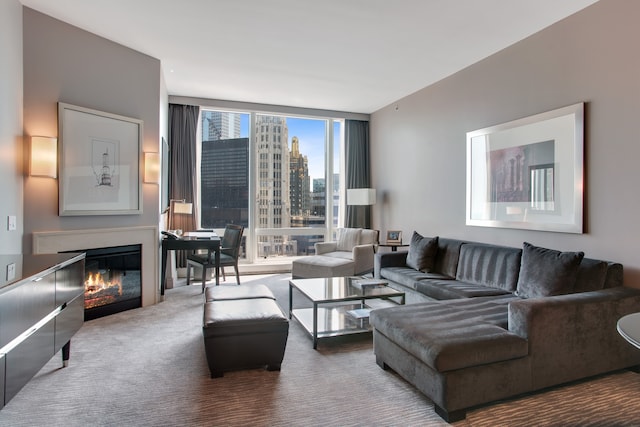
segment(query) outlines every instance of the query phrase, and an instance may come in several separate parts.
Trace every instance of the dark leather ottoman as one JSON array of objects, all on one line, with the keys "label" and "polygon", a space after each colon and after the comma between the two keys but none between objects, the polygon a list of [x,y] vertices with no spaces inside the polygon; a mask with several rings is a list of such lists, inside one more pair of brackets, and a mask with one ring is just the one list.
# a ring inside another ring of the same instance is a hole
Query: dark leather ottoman
[{"label": "dark leather ottoman", "polygon": [[268,298],[248,298],[242,299],[216,300],[204,303],[203,333],[206,357],[212,378],[223,376],[223,372],[233,370],[250,368],[265,367],[271,371],[279,371],[284,356],[289,326],[288,318],[284,315],[274,299]]},{"label": "dark leather ottoman", "polygon": [[208,286],[205,290],[205,301],[208,302],[212,301],[233,300],[244,299],[267,298],[275,300],[274,296],[270,289],[266,286],[261,284],[256,285],[238,286],[229,287],[231,286]]}]

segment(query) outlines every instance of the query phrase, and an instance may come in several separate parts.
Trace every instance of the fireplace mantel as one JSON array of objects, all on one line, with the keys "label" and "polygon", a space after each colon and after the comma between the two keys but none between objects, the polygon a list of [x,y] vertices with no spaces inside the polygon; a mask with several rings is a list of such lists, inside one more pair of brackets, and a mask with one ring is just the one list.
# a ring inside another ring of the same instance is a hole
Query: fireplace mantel
[{"label": "fireplace mantel", "polygon": [[152,226],[133,227],[53,231],[33,232],[33,254],[56,253],[66,251],[137,244],[142,245],[142,306],[155,305],[159,300],[159,232],[158,227]]}]

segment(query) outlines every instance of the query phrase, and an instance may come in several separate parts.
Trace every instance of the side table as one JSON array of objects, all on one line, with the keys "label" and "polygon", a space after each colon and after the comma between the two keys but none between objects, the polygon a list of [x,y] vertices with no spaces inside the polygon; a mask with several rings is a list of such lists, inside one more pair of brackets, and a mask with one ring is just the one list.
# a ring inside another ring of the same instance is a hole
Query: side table
[{"label": "side table", "polygon": [[640,349],[640,313],[634,313],[626,315],[619,319],[617,323],[617,329],[620,335],[624,338],[631,344]]},{"label": "side table", "polygon": [[410,244],[400,243],[381,243],[377,245],[381,247],[390,247],[392,252],[396,252],[399,246],[400,247],[408,247],[409,245]]}]

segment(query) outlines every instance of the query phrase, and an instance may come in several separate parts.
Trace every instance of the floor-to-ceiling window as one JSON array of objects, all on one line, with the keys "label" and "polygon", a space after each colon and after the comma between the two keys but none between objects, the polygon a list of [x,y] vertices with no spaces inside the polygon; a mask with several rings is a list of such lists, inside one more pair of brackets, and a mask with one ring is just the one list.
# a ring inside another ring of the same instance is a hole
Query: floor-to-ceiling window
[{"label": "floor-to-ceiling window", "polygon": [[314,254],[314,243],[324,240],[340,222],[341,214],[341,173],[342,121],[333,119],[283,116],[248,112],[228,112],[203,109],[201,115],[200,176],[200,222],[202,228],[222,231],[228,223],[244,225],[243,255],[249,262],[264,262]]}]

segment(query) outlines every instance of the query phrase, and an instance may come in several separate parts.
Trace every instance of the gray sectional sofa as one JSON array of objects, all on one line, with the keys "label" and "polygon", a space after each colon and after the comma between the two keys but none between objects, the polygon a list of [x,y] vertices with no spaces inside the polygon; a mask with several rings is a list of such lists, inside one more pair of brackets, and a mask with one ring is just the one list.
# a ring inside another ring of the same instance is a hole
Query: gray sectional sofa
[{"label": "gray sectional sofa", "polygon": [[378,253],[375,258],[374,277],[388,279],[391,286],[406,292],[408,305],[371,311],[376,361],[383,369],[391,368],[431,399],[438,414],[448,422],[464,419],[469,408],[501,399],[608,372],[640,365],[640,351],[626,342],[616,331],[616,320],[627,314],[640,311],[640,290],[622,286],[622,264],[585,258],[581,252],[561,252],[525,244],[522,249],[443,238],[425,238],[415,233],[408,252]]}]

